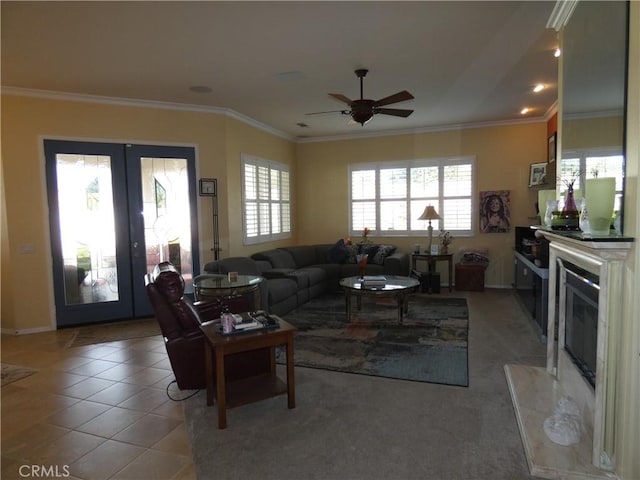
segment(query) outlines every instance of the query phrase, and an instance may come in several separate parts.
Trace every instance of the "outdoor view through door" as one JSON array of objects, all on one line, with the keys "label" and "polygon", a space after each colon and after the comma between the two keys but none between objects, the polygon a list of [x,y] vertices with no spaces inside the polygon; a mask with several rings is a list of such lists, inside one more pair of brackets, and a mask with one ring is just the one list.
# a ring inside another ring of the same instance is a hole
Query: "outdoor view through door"
[{"label": "outdoor view through door", "polygon": [[56,313],[58,327],[151,315],[144,287],[144,274],[152,271],[156,264],[162,261],[171,261],[182,274],[188,287],[192,290],[192,279],[198,264],[195,200],[195,160],[193,148],[121,145],[57,141],[45,141]]}]

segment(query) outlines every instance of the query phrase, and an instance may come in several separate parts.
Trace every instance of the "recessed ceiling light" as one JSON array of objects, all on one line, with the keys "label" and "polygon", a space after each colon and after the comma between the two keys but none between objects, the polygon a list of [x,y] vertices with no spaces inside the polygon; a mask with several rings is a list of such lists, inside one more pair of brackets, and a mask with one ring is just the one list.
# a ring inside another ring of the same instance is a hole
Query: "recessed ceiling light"
[{"label": "recessed ceiling light", "polygon": [[189,87],[190,92],[201,93],[211,93],[212,89],[207,86],[198,85]]},{"label": "recessed ceiling light", "polygon": [[527,114],[530,110],[528,107],[523,108],[520,112],[523,115]]},{"label": "recessed ceiling light", "polygon": [[533,88],[533,92],[537,93],[545,89],[545,85],[543,84],[538,84]]}]

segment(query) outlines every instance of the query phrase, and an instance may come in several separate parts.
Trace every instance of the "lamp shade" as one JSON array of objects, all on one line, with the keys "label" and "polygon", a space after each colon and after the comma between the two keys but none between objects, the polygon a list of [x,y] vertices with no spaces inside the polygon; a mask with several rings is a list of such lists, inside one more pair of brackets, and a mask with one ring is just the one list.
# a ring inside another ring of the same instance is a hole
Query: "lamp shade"
[{"label": "lamp shade", "polygon": [[435,209],[432,205],[428,205],[425,209],[421,216],[417,219],[422,220],[430,220],[441,219],[441,218],[438,214]]}]

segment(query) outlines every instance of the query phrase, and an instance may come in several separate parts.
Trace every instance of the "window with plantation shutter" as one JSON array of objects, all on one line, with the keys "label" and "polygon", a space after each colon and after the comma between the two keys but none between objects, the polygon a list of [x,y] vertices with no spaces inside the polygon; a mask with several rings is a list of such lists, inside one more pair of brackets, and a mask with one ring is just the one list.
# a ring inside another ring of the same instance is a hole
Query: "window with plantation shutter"
[{"label": "window with plantation shutter", "polygon": [[244,244],[252,244],[290,237],[291,228],[290,203],[290,173],[287,165],[247,155],[242,155],[242,171],[243,229]]},{"label": "window with plantation shutter", "polygon": [[623,192],[624,174],[624,157],[619,148],[598,148],[594,149],[563,151],[560,172],[560,190],[562,198],[566,197],[566,192],[568,188],[568,184],[573,183],[574,193],[577,189],[576,199],[588,196],[585,180],[598,177],[614,177],[616,188],[614,211],[620,210]]},{"label": "window with plantation shutter", "polygon": [[474,180],[475,157],[456,157],[452,158],[372,164],[350,164],[350,234],[354,236],[361,235],[363,228],[369,228],[374,235],[425,236],[428,228],[428,221],[418,220],[427,205],[432,204],[443,219],[431,222],[435,231],[446,230],[457,236],[472,236],[475,209]]}]

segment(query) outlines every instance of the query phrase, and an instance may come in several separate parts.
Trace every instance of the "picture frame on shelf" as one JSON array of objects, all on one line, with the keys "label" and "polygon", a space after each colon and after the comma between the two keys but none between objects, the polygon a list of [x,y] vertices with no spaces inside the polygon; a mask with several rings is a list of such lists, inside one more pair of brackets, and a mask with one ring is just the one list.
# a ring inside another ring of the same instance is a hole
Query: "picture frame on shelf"
[{"label": "picture frame on shelf", "polygon": [[543,163],[537,163],[531,164],[530,169],[529,187],[545,185],[546,184],[547,162]]},{"label": "picture frame on shelf", "polygon": [[551,136],[548,137],[548,146],[547,159],[547,163],[551,163],[556,161],[556,139],[557,133],[554,132]]}]

